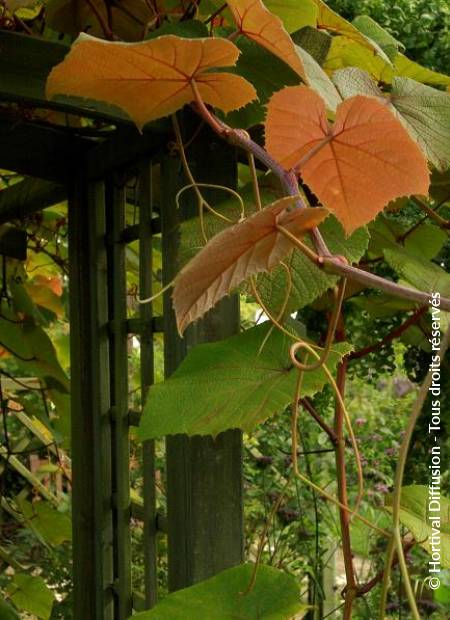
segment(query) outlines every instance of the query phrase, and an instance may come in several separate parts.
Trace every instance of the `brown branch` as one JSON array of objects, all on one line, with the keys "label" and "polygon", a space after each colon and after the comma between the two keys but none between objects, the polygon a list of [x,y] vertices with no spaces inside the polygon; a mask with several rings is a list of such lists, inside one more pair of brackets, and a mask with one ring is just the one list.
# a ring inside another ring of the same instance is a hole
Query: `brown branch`
[{"label": "brown branch", "polygon": [[86,0],[89,7],[95,16],[104,34],[107,39],[112,41],[116,38],[114,34],[100,12],[95,5],[94,0]]},{"label": "brown branch", "polygon": [[400,336],[402,334],[411,326],[418,322],[423,315],[428,311],[428,307],[424,306],[417,310],[403,323],[381,339],[381,340],[356,351],[350,352],[347,356],[348,361],[359,359],[367,355],[380,349],[384,346]]},{"label": "brown branch", "polygon": [[[297,197],[296,206],[300,208],[306,207],[299,192],[297,177],[293,171],[286,171],[258,144],[251,139],[245,131],[229,127],[210,112],[204,103],[194,80],[191,84],[195,97],[194,109],[210,126],[216,133],[232,145],[242,147],[246,152],[250,152],[279,178],[287,195]],[[311,237],[317,252],[320,256],[320,263],[323,270],[328,273],[345,277],[369,287],[376,288],[394,296],[419,302],[424,305],[429,303],[430,294],[404,286],[348,264],[338,256],[333,256],[329,250],[319,230],[315,227],[311,232]],[[450,299],[441,297],[441,310],[450,311]]]},{"label": "brown branch", "polygon": [[317,411],[308,397],[300,399],[300,402],[304,408],[314,419],[322,429],[326,433],[335,447],[337,444],[337,437],[335,432],[323,419]]},{"label": "brown branch", "polygon": [[[341,537],[346,579],[346,587],[344,592],[345,602],[343,616],[344,620],[350,620],[352,616],[353,602],[357,595],[357,584],[353,561],[353,556],[351,544],[350,529],[351,514],[346,510],[340,507],[339,511],[341,530]],[[336,400],[335,411],[334,431],[336,435],[337,441],[335,451],[337,482],[337,492],[339,501],[343,506],[348,507],[347,475],[346,472],[345,449],[344,426],[345,420],[344,411],[340,400]],[[343,401],[345,397],[345,392],[347,365],[347,360],[344,358],[338,366],[336,383]],[[341,316],[337,332],[337,341],[345,341],[345,332],[343,320]]]},{"label": "brown branch", "polygon": [[[357,596],[359,597],[365,595],[370,591],[379,583],[383,580],[384,570],[382,570],[370,580],[367,583],[360,586],[358,588]],[[404,555],[416,544],[416,540],[411,540],[404,543],[403,548]],[[395,567],[399,562],[399,558],[396,554],[392,562],[391,567]]]}]

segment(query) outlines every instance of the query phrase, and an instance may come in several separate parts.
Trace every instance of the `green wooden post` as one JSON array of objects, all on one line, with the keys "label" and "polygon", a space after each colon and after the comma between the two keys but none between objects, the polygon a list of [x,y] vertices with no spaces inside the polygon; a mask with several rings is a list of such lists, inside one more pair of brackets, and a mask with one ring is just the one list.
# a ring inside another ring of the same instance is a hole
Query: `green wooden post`
[{"label": "green wooden post", "polygon": [[[157,600],[156,546],[157,528],[155,482],[155,450],[153,441],[148,441],[143,444],[143,475],[144,487],[143,491],[144,509],[144,557],[145,579],[145,598],[146,608],[152,607]],[[139,177],[138,193],[139,213],[139,293],[141,298],[148,298],[152,293],[152,202],[151,163],[147,162],[142,165]],[[147,392],[154,379],[153,337],[152,328],[153,309],[151,303],[140,305],[140,316],[142,328],[140,332],[140,352],[142,401],[144,401]]]},{"label": "green wooden post", "polygon": [[104,184],[100,182],[88,182],[81,172],[70,189],[69,202],[70,321],[71,331],[71,373],[73,509],[73,555],[74,617],[78,620],[113,620],[113,603],[112,590],[113,574],[111,470],[111,451],[108,322],[107,267],[105,240],[105,199]]},{"label": "green wooden post", "polygon": [[[216,439],[196,437],[175,436],[167,438],[167,489],[169,576],[169,589],[174,590],[190,585],[242,561],[243,547],[242,490],[242,458],[241,435],[237,430],[220,434]],[[184,339],[178,337],[169,293],[164,298],[165,372],[167,377],[176,369],[189,347],[201,342],[218,340],[237,332],[239,328],[238,299],[226,298],[199,323],[188,330]],[[186,182],[181,171],[179,159],[167,158],[162,163],[162,206],[161,210],[163,241],[163,275],[165,284],[170,282],[178,270],[179,221],[180,214],[175,205],[175,193]],[[215,183],[231,187],[236,185],[236,164],[234,151],[228,149],[207,130],[203,130],[190,146],[188,154],[194,176],[198,181]],[[192,135],[198,125],[197,119],[185,133]],[[208,191],[209,198],[224,195]],[[195,202],[190,198],[191,213],[195,208]]]},{"label": "green wooden post", "polygon": [[106,184],[106,214],[108,249],[108,284],[110,331],[110,381],[112,434],[111,438],[112,464],[113,538],[114,573],[113,578],[114,600],[114,620],[128,620],[132,611],[131,572],[130,495],[129,456],[128,379],[127,320],[126,247],[123,238],[123,232],[125,228],[125,200],[124,181],[118,174],[108,177]]}]

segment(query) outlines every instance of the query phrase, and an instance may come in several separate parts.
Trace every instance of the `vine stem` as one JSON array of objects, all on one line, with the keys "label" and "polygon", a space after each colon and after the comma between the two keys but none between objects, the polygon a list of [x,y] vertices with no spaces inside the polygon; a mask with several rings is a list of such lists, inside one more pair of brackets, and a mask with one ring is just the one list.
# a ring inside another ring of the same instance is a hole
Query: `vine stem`
[{"label": "vine stem", "polygon": [[[432,379],[432,368],[430,368],[421,386],[405,431],[398,458],[394,481],[394,488],[392,504],[392,510],[393,528],[387,551],[381,596],[380,609],[380,620],[384,620],[392,564],[395,550],[397,551],[399,564],[410,608],[414,620],[420,620],[420,616],[418,611],[412,586],[409,576],[406,561],[404,555],[400,529],[400,516],[402,483],[413,432],[415,428],[425,402]],[[446,331],[441,343],[439,354],[441,361],[449,345],[450,337],[450,326]]]},{"label": "vine stem", "polygon": [[[202,99],[195,81],[191,80],[191,85],[195,99],[194,108],[197,112],[219,136],[231,144],[251,153],[278,177],[287,195],[297,197],[296,207],[304,208],[305,204],[300,194],[297,178],[294,171],[286,171],[258,144],[251,139],[245,131],[231,128],[220,120],[213,114],[208,109]],[[320,260],[320,266],[328,273],[345,277],[370,287],[384,291],[388,294],[428,305],[429,294],[385,279],[372,273],[364,271],[345,262],[338,256],[332,255],[318,229],[314,228],[311,232],[311,237]],[[441,310],[450,311],[450,299],[441,297]]]},{"label": "vine stem", "polygon": [[[335,409],[334,430],[337,440],[335,448],[335,454],[337,481],[337,490],[338,498],[343,505],[348,507],[348,496],[345,451],[344,424],[345,416],[342,404],[345,397],[345,391],[347,367],[348,361],[344,358],[338,366],[336,384],[340,397],[336,402]],[[357,594],[357,584],[354,570],[350,531],[350,526],[351,516],[348,511],[341,508],[339,510],[341,530],[342,547],[346,577],[345,600],[344,611],[343,616],[344,620],[349,620],[352,615],[353,603]],[[339,320],[337,328],[337,337],[338,341],[345,341],[345,336],[343,319],[341,313],[339,313]]]},{"label": "vine stem", "polygon": [[371,353],[376,351],[401,335],[411,326],[417,323],[420,319],[428,310],[428,306],[423,306],[418,309],[407,319],[399,326],[393,330],[380,340],[374,343],[356,351],[350,352],[347,357],[349,361],[362,358]]}]

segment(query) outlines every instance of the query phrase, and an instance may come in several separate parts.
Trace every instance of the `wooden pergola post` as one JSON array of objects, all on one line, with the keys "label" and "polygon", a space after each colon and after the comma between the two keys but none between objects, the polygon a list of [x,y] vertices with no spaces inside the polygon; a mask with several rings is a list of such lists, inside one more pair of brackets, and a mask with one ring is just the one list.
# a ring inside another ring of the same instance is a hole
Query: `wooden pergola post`
[{"label": "wooden pergola post", "polygon": [[[73,101],[48,103],[44,93],[47,74],[67,53],[66,46],[12,33],[0,32],[0,44],[9,61],[0,67],[0,101],[42,107],[50,106],[67,113],[89,116],[115,124],[116,129],[95,140],[59,126],[48,126],[21,118],[0,118],[0,167],[30,177],[0,193],[0,223],[26,216],[68,198],[69,230],[69,292],[70,308],[73,517],[73,545],[74,619],[79,620],[127,620],[134,609],[150,608],[157,599],[156,540],[158,527],[155,500],[154,445],[148,441],[143,450],[144,494],[142,511],[130,505],[129,464],[129,426],[139,418],[128,411],[127,338],[131,332],[139,336],[141,347],[141,382],[144,395],[153,380],[153,333],[156,325],[164,324],[165,374],[170,376],[191,346],[229,336],[239,330],[239,309],[237,297],[228,298],[187,332],[183,340],[177,334],[169,294],[164,297],[164,317],[153,317],[152,306],[142,306],[139,319],[127,319],[126,242],[140,239],[140,295],[151,295],[151,268],[153,223],[158,211],[162,232],[164,282],[170,282],[178,269],[179,221],[197,215],[194,194],[185,193],[183,215],[175,206],[175,194],[186,182],[178,157],[167,156],[167,144],[173,140],[169,126],[162,124],[140,135],[124,116],[96,104],[88,109]],[[167,439],[167,528],[169,555],[169,588],[175,591],[243,561],[242,477],[242,439],[239,431],[230,431],[213,438],[176,436]],[[187,153],[196,180],[232,187],[237,183],[235,152],[225,146],[204,127],[197,135],[198,118],[187,118],[184,127],[191,138],[196,133]],[[132,592],[130,526],[131,508],[144,524],[146,596]],[[139,176],[139,225],[127,228],[125,218],[126,193],[120,177],[122,170]],[[159,207],[154,206],[150,183],[150,160],[161,162],[161,194]],[[222,192],[204,190],[210,199],[225,197]]]},{"label": "wooden pergola post", "polygon": [[[167,491],[169,574],[169,590],[175,590],[188,586],[242,561],[243,551],[242,454],[242,440],[240,431],[229,431],[213,439],[209,437],[188,437],[180,435],[167,438]],[[178,335],[169,292],[164,299],[165,375],[170,376],[180,363],[189,348],[199,343],[223,339],[239,331],[239,302],[236,296],[224,300],[203,319],[187,330],[185,338],[181,339]],[[180,220],[186,213],[197,214],[197,204],[194,196],[183,202],[183,215],[177,208],[175,198],[177,191],[188,182],[183,174],[179,157],[166,157],[162,164],[162,209],[163,280],[166,284],[173,279],[179,267]],[[235,151],[225,148],[209,130],[203,129],[195,139],[189,149],[189,161],[194,177],[199,182],[235,187],[237,178],[237,167]],[[199,124],[191,119],[186,123],[186,134],[191,136]],[[223,192],[202,190],[211,199],[224,197]]]}]

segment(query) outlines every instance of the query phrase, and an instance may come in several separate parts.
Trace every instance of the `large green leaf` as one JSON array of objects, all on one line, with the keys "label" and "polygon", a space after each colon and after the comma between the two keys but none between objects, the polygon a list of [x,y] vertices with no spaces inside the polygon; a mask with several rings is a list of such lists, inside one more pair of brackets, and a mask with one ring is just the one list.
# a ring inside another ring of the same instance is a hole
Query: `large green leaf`
[{"label": "large green leaf", "polygon": [[352,23],[358,30],[371,40],[375,41],[386,54],[390,60],[394,60],[399,50],[405,47],[368,15],[360,15],[355,18]]},{"label": "large green leaf", "polygon": [[16,499],[17,503],[29,527],[36,533],[39,539],[51,545],[59,545],[66,541],[70,541],[72,537],[71,520],[68,514],[60,512],[50,505],[50,503],[44,500],[32,503],[22,499]]},{"label": "large green leaf", "polygon": [[43,620],[49,620],[52,610],[54,599],[54,595],[41,577],[31,575],[24,573],[16,573],[7,587],[6,591],[10,599],[18,608],[36,616]]},{"label": "large green leaf", "polygon": [[369,74],[359,68],[349,68],[335,71],[333,80],[342,96],[348,98],[359,94],[378,97],[383,101],[389,101],[390,107],[393,112],[407,129],[413,139],[419,144],[427,158],[437,168],[443,170],[447,168],[450,163],[450,94],[441,91],[408,78],[394,77],[390,95],[385,95],[378,87]]},{"label": "large green leaf", "polygon": [[[309,304],[337,283],[338,279],[323,272],[299,251],[295,250],[284,262],[290,269],[292,282],[292,288],[285,312],[290,313]],[[368,246],[369,236],[366,227],[357,230],[352,234],[347,239],[340,224],[335,217],[329,216],[319,228],[330,250],[337,255],[344,255],[352,263],[357,262],[363,255]],[[284,267],[278,267],[268,274],[261,274],[257,279],[258,290],[264,303],[274,315],[278,315],[284,304],[286,292],[288,288],[288,279]],[[311,245],[306,239],[304,242]]]},{"label": "large green leaf", "polygon": [[49,397],[54,404],[56,417],[55,426],[62,437],[68,440],[70,433],[70,381],[59,363],[54,346],[45,330],[38,324],[39,312],[22,284],[11,281],[11,289],[13,296],[13,307],[3,306],[0,321],[0,346],[2,346],[15,356],[15,362],[27,375],[39,378],[43,383]]},{"label": "large green leaf", "polygon": [[[292,402],[297,374],[289,358],[289,349],[294,340],[274,328],[262,348],[271,323],[267,322],[235,336],[219,342],[200,345],[192,349],[175,373],[167,380],[150,388],[138,433],[141,440],[181,433],[192,435],[215,435],[227,429],[236,428],[249,432],[272,415],[282,412]],[[321,390],[327,379],[323,369],[305,373],[302,391],[303,396],[312,395]],[[342,355],[350,350],[349,344],[344,343],[334,346],[327,364],[331,371],[335,368]]]},{"label": "large green leaf", "polygon": [[306,76],[308,85],[320,95],[325,102],[328,109],[335,112],[337,106],[342,102],[341,98],[335,86],[326,73],[310,54],[299,46],[296,46],[296,50],[302,61]]},{"label": "large green leaf", "polygon": [[241,128],[247,128],[263,121],[266,113],[265,105],[274,92],[286,86],[299,84],[300,78],[287,64],[256,43],[244,37],[240,37],[236,43],[241,52],[236,65],[232,70],[252,83],[256,89],[258,97],[258,101],[250,103],[239,110],[232,112],[225,117],[228,124]]},{"label": "large green leaf", "polygon": [[439,205],[444,204],[450,202],[450,169],[445,172],[441,172],[434,170],[431,177],[430,195]]},{"label": "large green leaf", "polygon": [[[438,502],[430,503],[433,497],[429,496],[429,487],[418,485],[411,485],[402,488],[401,495],[400,522],[410,530],[419,544],[430,554],[432,542],[439,540],[439,544],[442,568],[450,568],[450,500],[441,495]],[[392,509],[392,495],[386,497],[386,507],[390,512]]]},{"label": "large green leaf", "polygon": [[317,15],[317,7],[314,0],[303,0],[300,2],[297,0],[264,0],[264,4],[271,12],[280,17],[287,31],[291,33],[307,25],[315,24]]},{"label": "large green leaf", "polygon": [[292,33],[291,37],[295,44],[296,44],[308,52],[316,61],[321,67],[324,63],[330,48],[332,40],[332,38],[329,34],[311,26],[305,26],[293,33]]},{"label": "large green leaf", "polygon": [[435,89],[408,78],[394,78],[391,96],[391,102],[409,132],[423,150],[428,160],[437,168],[443,170],[450,166],[450,94]]},{"label": "large green leaf", "polygon": [[252,564],[244,564],[224,571],[214,577],[190,587],[168,595],[151,610],[134,615],[132,620],[232,620],[288,620],[301,617],[300,613],[308,608],[300,602],[299,585],[294,577],[270,566],[259,566],[255,585],[248,594],[243,594],[249,584],[253,569]]},{"label": "large green leaf", "polygon": [[450,76],[428,69],[413,61],[412,61],[402,54],[399,53],[395,60],[395,74],[400,77],[405,77],[410,78],[422,83],[439,86],[450,86]]},{"label": "large green leaf", "polygon": [[421,291],[429,293],[438,292],[444,297],[450,297],[450,275],[442,268],[436,264],[428,260],[419,258],[400,247],[385,249],[384,256],[387,263],[405,280],[414,287]]},{"label": "large green leaf", "polygon": [[409,224],[404,224],[399,221],[388,219],[382,216],[372,223],[369,228],[371,237],[369,248],[369,252],[370,258],[377,258],[384,255],[386,250],[391,250],[395,253],[397,251],[404,256],[404,261],[407,261],[410,256],[414,257],[422,262],[431,260],[439,253],[448,238],[446,233],[436,225],[432,223],[425,222],[410,233],[405,238],[404,235],[410,228]]},{"label": "large green leaf", "polygon": [[9,605],[4,601],[0,599],[0,620],[20,620],[19,616],[15,610]]},{"label": "large green leaf", "polygon": [[339,69],[350,67],[358,67],[368,72],[375,80],[387,83],[392,82],[393,72],[393,68],[388,59],[375,54],[372,50],[358,41],[350,40],[344,36],[335,36],[333,39],[325,62],[322,67],[330,74]]}]

